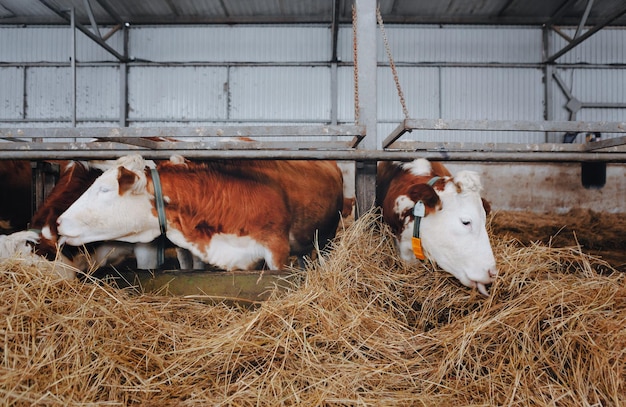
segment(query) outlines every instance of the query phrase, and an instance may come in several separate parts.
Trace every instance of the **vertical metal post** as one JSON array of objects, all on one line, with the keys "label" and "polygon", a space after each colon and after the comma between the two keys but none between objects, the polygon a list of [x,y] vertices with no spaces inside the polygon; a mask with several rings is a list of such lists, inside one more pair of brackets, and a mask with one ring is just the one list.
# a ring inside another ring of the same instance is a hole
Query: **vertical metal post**
[{"label": "vertical metal post", "polygon": [[76,123],[77,119],[76,115],[77,103],[77,97],[76,93],[77,89],[76,54],[76,34],[75,15],[75,11],[73,7],[70,10],[71,39],[71,78],[72,84],[71,88],[72,94],[72,110],[71,115],[72,123],[72,127],[76,127]]},{"label": "vertical metal post", "polygon": [[[544,82],[544,120],[554,120],[553,101],[553,83],[554,65],[549,63],[544,62],[543,66]],[[544,26],[542,31],[543,37],[543,45],[544,61],[549,54],[550,56],[551,46],[551,28],[548,26]],[[557,142],[557,134],[553,132],[546,132],[544,136],[545,137],[544,142]]]},{"label": "vertical metal post", "polygon": [[119,75],[120,79],[119,82],[120,88],[119,93],[120,97],[119,102],[119,127],[128,127],[128,110],[127,106],[128,102],[128,69],[126,61],[128,58],[128,38],[129,36],[127,24],[122,24],[121,33],[123,37],[123,54],[124,60],[119,65]]},{"label": "vertical metal post", "polygon": [[[377,126],[377,71],[376,0],[355,0],[356,15],[357,23],[356,31],[357,59],[354,63],[358,65],[358,75],[359,123],[366,127],[366,136],[359,145],[360,149],[374,150],[378,149]],[[356,201],[356,217],[360,216],[371,208],[374,202],[376,187],[376,161],[362,161],[356,163],[356,177],[355,181]]]},{"label": "vertical metal post", "polygon": [[[330,72],[331,78],[330,82],[331,90],[330,88],[331,101],[331,105],[330,120],[332,125],[336,125],[338,122],[338,65],[336,62],[332,62],[330,68]],[[336,137],[332,138],[336,140]]]}]

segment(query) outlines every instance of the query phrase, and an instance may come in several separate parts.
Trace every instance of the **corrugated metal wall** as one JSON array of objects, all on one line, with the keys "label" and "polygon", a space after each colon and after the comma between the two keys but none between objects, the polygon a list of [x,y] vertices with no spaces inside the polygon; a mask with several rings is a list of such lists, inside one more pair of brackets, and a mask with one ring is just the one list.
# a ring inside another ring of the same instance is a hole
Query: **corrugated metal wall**
[{"label": "corrugated metal wall", "polygon": [[[270,26],[245,25],[241,26],[142,26],[129,28],[129,55],[135,60],[122,69],[112,56],[81,34],[77,32],[77,125],[118,125],[124,111],[130,126],[185,125],[220,123],[352,123],[354,119],[354,79],[352,63],[352,26],[341,27],[338,40],[337,101],[333,103],[333,66],[331,62],[331,31],[326,25]],[[521,120],[545,120],[547,103],[553,119],[567,120],[569,113],[565,107],[567,100],[556,83],[551,83],[552,99],[547,102],[542,65],[542,29],[528,27],[437,26],[386,26],[410,118]],[[1,27],[0,35],[0,126],[67,126],[71,117],[70,29],[66,27]],[[586,102],[607,102],[626,103],[626,29],[605,29],[558,60],[555,68],[577,98]],[[380,141],[404,118],[382,40],[379,33],[378,106]],[[538,142],[545,141],[542,133],[520,134],[414,132],[404,137],[427,140],[517,141]],[[576,119],[625,121],[624,109],[582,109]],[[124,37],[119,31],[107,41],[112,47],[121,51]],[[127,106],[123,106],[122,70],[128,71]],[[551,32],[552,52],[565,45],[560,37]]]}]

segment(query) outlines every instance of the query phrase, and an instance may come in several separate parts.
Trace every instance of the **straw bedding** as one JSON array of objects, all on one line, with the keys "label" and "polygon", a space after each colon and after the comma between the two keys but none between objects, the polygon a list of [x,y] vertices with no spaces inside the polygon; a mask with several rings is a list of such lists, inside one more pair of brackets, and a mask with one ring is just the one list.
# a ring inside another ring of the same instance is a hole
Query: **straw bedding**
[{"label": "straw bedding", "polygon": [[555,247],[539,243],[524,245],[517,240],[495,236],[493,242],[500,273],[488,299],[466,288],[430,264],[406,268],[395,255],[391,235],[372,212],[343,230],[327,256],[300,273],[287,291],[277,292],[256,308],[204,304],[181,298],[142,294],[117,288],[106,282],[62,280],[51,270],[55,265],[14,258],[0,263],[0,354],[0,397],[6,405],[231,405],[235,406],[320,405],[479,406],[502,405],[608,406],[626,404],[626,283],[624,275],[600,260],[583,253],[579,246]]}]

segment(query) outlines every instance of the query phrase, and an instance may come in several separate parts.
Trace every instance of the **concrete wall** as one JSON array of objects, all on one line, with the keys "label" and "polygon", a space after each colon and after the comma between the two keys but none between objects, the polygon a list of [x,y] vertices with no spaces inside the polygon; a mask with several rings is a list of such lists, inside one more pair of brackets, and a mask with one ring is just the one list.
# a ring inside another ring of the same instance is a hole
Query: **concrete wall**
[{"label": "concrete wall", "polygon": [[583,187],[581,180],[581,163],[571,163],[546,164],[542,163],[486,163],[482,164],[470,163],[450,163],[446,165],[453,174],[463,169],[474,170],[480,172],[484,190],[483,196],[491,203],[493,210],[531,211],[541,213],[565,213],[573,209],[590,209],[597,212],[618,213],[626,213],[626,166],[619,164],[606,164],[606,186],[596,189]]}]

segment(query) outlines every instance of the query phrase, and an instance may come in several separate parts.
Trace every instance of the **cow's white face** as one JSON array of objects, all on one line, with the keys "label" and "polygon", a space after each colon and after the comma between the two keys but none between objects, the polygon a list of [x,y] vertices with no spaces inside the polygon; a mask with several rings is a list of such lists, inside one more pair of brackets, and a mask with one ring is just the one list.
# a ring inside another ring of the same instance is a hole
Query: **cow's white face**
[{"label": "cow's white face", "polygon": [[[469,171],[460,171],[453,182],[448,182],[443,191],[436,191],[441,202],[441,207],[429,213],[421,220],[420,235],[425,255],[436,263],[444,270],[452,274],[465,286],[478,288],[483,295],[488,295],[485,285],[492,283],[497,274],[496,263],[486,229],[486,213],[480,195],[480,182],[477,174]],[[414,220],[407,218],[399,244],[401,258],[412,262],[416,261],[411,245]],[[406,196],[400,196],[396,202],[398,211],[412,207],[415,203]]]},{"label": "cow's white face", "polygon": [[[116,240],[134,243],[141,242],[147,243],[155,239],[160,233],[158,219],[152,212],[152,195],[146,190],[146,179],[143,169],[143,161],[134,165],[127,164],[129,170],[120,165],[105,171],[78,200],[73,203],[58,219],[58,230],[62,242],[77,246],[83,244],[97,241]],[[124,171],[124,185],[120,187],[120,175]]]}]

